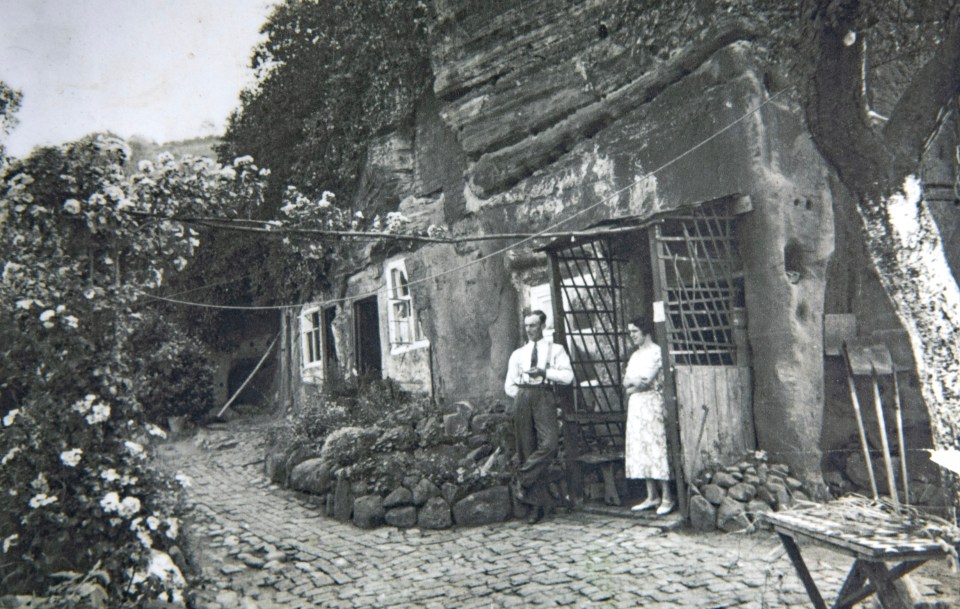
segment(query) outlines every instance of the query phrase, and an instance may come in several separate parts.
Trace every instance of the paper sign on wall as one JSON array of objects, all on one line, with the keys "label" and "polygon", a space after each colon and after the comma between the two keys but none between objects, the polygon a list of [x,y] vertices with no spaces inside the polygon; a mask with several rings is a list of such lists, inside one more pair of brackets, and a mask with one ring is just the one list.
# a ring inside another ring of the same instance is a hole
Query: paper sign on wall
[{"label": "paper sign on wall", "polygon": [[653,323],[660,323],[666,321],[665,314],[664,301],[654,301],[653,304]]}]

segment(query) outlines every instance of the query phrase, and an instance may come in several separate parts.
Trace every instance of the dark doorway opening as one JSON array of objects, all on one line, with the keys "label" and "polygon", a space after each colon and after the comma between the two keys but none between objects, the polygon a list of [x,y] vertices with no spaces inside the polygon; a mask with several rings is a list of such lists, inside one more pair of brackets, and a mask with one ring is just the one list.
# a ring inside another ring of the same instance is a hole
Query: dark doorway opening
[{"label": "dark doorway opening", "polygon": [[[233,403],[239,405],[251,405],[262,406],[268,403],[274,377],[274,363],[268,360],[261,367],[236,398]],[[236,361],[232,364],[228,374],[227,385],[228,396],[232,396],[244,383],[257,366],[260,358],[244,358]]]},{"label": "dark doorway opening", "polygon": [[376,295],[357,301],[354,306],[356,349],[356,363],[358,373],[363,377],[381,379],[382,375],[382,359],[379,322],[379,311]]}]

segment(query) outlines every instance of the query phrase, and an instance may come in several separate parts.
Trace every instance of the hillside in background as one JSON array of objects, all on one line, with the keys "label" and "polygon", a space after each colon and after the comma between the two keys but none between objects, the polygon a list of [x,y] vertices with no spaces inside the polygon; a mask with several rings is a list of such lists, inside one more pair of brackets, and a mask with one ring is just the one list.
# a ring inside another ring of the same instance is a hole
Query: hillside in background
[{"label": "hillside in background", "polygon": [[153,161],[162,152],[169,152],[176,158],[188,155],[216,158],[215,148],[220,142],[220,136],[209,136],[162,143],[158,143],[135,136],[127,140],[132,152],[131,165],[135,167],[138,162],[145,159]]}]

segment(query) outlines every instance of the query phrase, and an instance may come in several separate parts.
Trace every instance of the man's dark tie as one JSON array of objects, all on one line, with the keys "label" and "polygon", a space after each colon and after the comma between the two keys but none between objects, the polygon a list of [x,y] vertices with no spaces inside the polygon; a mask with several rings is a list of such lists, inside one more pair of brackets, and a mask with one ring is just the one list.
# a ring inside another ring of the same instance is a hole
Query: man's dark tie
[{"label": "man's dark tie", "polygon": [[538,359],[537,346],[537,342],[534,342],[533,345],[531,359],[531,368],[537,367]]}]

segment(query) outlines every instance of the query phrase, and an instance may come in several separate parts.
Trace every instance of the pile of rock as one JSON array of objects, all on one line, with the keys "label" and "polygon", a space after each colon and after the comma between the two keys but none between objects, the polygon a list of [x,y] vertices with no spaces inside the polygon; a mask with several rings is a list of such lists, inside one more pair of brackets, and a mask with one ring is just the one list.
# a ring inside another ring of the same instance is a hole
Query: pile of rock
[{"label": "pile of rock", "polygon": [[508,485],[508,416],[496,405],[487,411],[477,412],[470,403],[462,402],[450,407],[449,412],[427,415],[413,425],[378,428],[343,427],[330,433],[319,450],[300,447],[271,447],[266,457],[266,473],[273,481],[312,496],[312,502],[322,506],[328,516],[366,528],[384,526],[442,529],[457,526],[474,526],[507,520],[514,515],[515,507]]},{"label": "pile of rock", "polygon": [[732,466],[715,466],[702,472],[691,488],[690,514],[691,524],[696,530],[709,531],[718,529],[729,532],[744,530],[753,526],[759,513],[774,511],[792,506],[797,500],[809,500],[809,495],[804,491],[802,482],[790,476],[789,466],[782,464],[768,464],[761,453],[754,454]]}]

